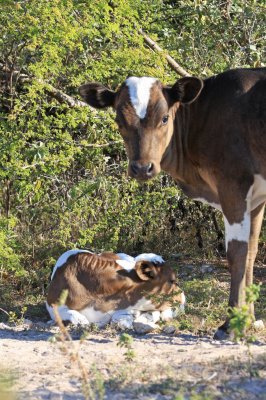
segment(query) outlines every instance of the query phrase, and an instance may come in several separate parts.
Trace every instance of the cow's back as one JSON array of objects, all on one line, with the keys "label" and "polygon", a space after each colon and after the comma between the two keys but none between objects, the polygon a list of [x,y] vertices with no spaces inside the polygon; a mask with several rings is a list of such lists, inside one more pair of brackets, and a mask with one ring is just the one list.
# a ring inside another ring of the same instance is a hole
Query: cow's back
[{"label": "cow's back", "polygon": [[188,151],[192,159],[201,166],[212,167],[217,170],[225,168],[230,165],[237,165],[239,170],[248,168],[253,174],[260,173],[266,176],[265,160],[266,148],[266,67],[256,69],[242,69],[230,70],[207,79],[204,82],[204,87],[198,99],[190,106],[188,134]]}]

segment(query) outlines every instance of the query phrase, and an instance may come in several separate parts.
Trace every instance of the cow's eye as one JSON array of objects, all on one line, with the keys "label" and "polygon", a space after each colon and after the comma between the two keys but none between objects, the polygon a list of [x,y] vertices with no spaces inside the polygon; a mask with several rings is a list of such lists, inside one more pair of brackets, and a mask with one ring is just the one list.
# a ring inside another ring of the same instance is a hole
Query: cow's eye
[{"label": "cow's eye", "polygon": [[170,282],[171,284],[175,284],[176,282],[176,280],[175,279],[171,279]]},{"label": "cow's eye", "polygon": [[166,125],[168,121],[169,117],[169,115],[165,115],[162,119],[162,125]]}]

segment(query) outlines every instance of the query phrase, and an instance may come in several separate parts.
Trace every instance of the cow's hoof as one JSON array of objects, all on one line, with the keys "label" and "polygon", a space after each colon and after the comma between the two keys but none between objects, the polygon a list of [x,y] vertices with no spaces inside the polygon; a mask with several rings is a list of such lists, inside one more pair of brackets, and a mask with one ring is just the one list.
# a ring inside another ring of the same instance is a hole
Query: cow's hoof
[{"label": "cow's hoof", "polygon": [[222,341],[230,340],[230,333],[223,329],[219,328],[218,328],[214,335],[214,339],[217,340],[224,340]]}]

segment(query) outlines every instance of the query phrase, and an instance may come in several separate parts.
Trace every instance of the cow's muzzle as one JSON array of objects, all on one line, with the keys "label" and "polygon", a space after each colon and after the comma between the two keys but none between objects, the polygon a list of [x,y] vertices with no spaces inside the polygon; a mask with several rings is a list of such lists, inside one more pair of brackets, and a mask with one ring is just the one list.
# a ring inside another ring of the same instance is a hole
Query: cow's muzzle
[{"label": "cow's muzzle", "polygon": [[154,163],[150,162],[144,165],[136,161],[132,161],[129,165],[129,175],[134,178],[140,180],[147,180],[153,178],[156,174]]}]

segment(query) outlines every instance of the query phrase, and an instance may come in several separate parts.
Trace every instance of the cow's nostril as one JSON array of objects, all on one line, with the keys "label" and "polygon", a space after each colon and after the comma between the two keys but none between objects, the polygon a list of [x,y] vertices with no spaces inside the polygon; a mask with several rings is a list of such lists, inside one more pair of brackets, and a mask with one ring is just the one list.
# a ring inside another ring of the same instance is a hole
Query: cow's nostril
[{"label": "cow's nostril", "polygon": [[152,163],[149,163],[147,166],[147,173],[150,174],[151,174],[153,170],[153,166],[154,167]]},{"label": "cow's nostril", "polygon": [[131,170],[134,175],[137,175],[139,170],[139,168],[137,164],[133,163],[131,163]]}]

